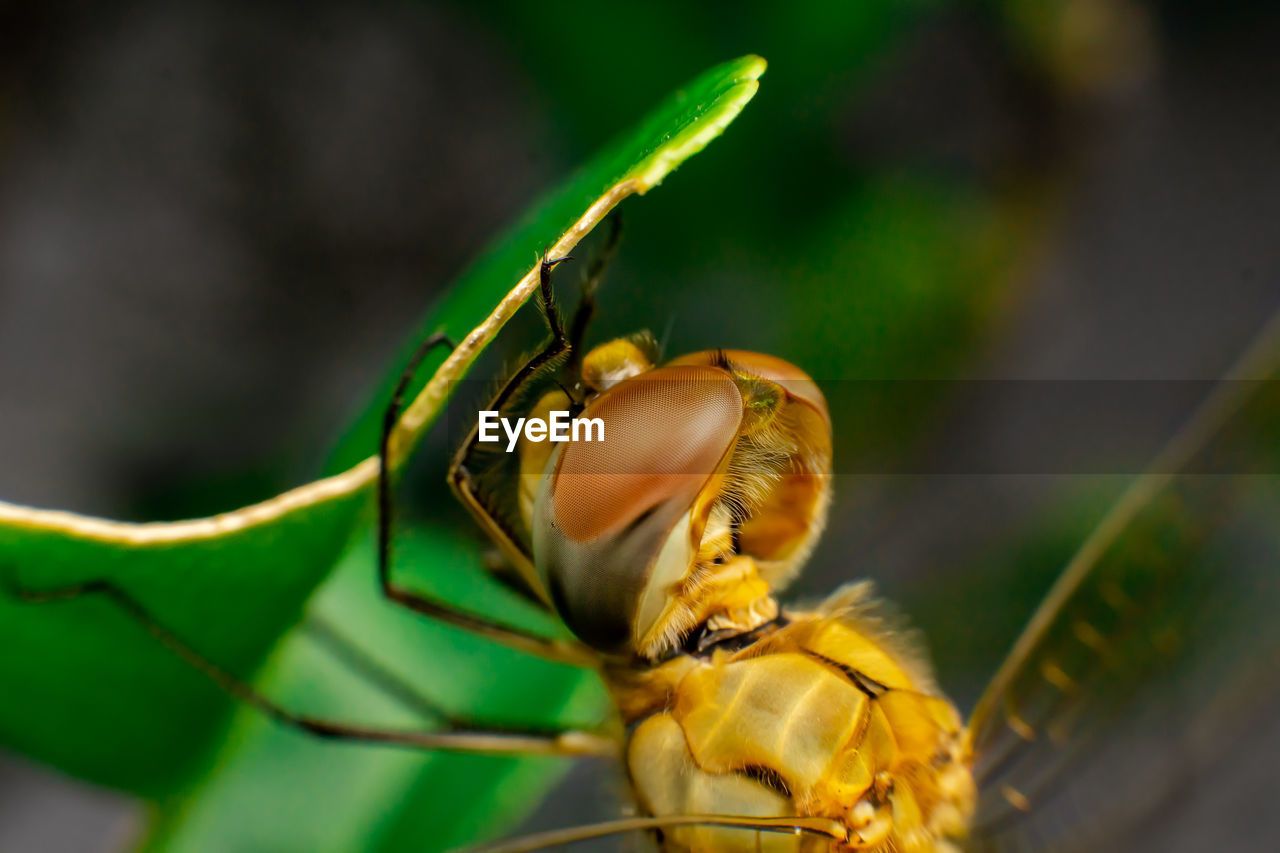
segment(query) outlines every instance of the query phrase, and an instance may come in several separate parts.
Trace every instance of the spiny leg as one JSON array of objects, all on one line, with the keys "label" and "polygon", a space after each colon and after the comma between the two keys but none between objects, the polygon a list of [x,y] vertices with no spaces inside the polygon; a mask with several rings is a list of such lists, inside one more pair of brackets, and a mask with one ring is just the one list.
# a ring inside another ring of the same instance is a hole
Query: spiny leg
[{"label": "spiny leg", "polygon": [[[443,333],[435,333],[420,344],[403,371],[384,414],[379,450],[380,465],[377,486],[378,521],[377,528],[378,578],[383,595],[390,601],[424,615],[488,638],[515,649],[554,661],[586,666],[594,666],[598,657],[576,642],[547,638],[461,610],[446,602],[396,585],[391,578],[394,509],[392,499],[390,459],[390,441],[403,407],[405,395],[419,365],[430,352],[440,345],[454,346]],[[543,290],[549,295],[549,270],[564,259],[549,262],[544,259],[542,266]],[[556,319],[553,329],[560,329]]]},{"label": "spiny leg", "polygon": [[[473,427],[455,455],[449,471],[449,482],[459,499],[490,538],[497,543],[525,581],[539,597],[544,606],[549,606],[549,599],[537,578],[531,556],[516,535],[491,513],[479,494],[469,464],[478,447],[479,427],[478,422]],[[551,285],[551,271],[569,257],[550,260],[544,257],[541,263],[538,295],[540,307],[550,330],[550,337],[546,344],[520,367],[502,386],[486,408],[500,412],[521,388],[541,370],[571,351],[572,345],[565,331],[563,322],[555,303]],[[575,651],[598,661],[598,656],[582,644],[575,644]]]},{"label": "spiny leg", "polygon": [[99,579],[52,590],[39,591],[20,587],[5,571],[0,582],[14,599],[34,604],[67,602],[83,597],[101,596],[112,603],[186,663],[201,672],[226,694],[253,707],[281,724],[319,738],[366,743],[376,743],[426,750],[498,755],[591,755],[613,757],[618,756],[619,744],[616,738],[586,731],[467,727],[461,722],[448,729],[419,731],[362,726],[296,712],[282,706],[245,681],[210,660],[160,622],[139,601],[113,582]]},{"label": "spiny leg", "polygon": [[327,619],[309,614],[299,626],[308,638],[347,669],[407,709],[426,719],[432,719],[453,727],[461,726],[461,721],[433,699],[423,694],[353,640]]},{"label": "spiny leg", "polygon": [[615,211],[608,219],[609,231],[604,243],[590,263],[584,275],[579,302],[575,309],[570,325],[568,336],[570,347],[571,359],[576,363],[580,362],[587,328],[596,314],[596,295],[605,272],[617,250],[620,243],[622,228],[622,220],[620,214]]},{"label": "spiny leg", "polygon": [[761,847],[759,833],[765,832],[820,837],[839,842],[848,842],[849,832],[838,821],[828,818],[792,816],[766,817],[720,814],[670,815],[662,817],[631,817],[534,834],[469,848],[466,853],[523,853],[561,847],[577,842],[633,832],[687,827],[704,826],[754,830],[757,834],[757,850]]}]

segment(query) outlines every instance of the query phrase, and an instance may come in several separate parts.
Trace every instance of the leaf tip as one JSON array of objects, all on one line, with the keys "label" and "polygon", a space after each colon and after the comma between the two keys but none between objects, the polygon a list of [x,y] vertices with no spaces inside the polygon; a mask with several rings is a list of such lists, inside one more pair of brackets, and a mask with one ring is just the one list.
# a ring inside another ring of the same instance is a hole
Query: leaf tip
[{"label": "leaf tip", "polygon": [[693,83],[689,88],[696,91],[703,82],[715,80],[718,85],[710,98],[694,110],[689,122],[633,170],[631,176],[635,181],[636,191],[642,194],[659,183],[685,160],[700,151],[733,121],[758,90],[760,77],[766,69],[768,63],[759,55],[749,54],[718,66]]},{"label": "leaf tip", "polygon": [[758,80],[764,73],[767,69],[767,61],[761,56],[754,54],[747,54],[737,61],[743,64],[743,79],[748,78]]}]

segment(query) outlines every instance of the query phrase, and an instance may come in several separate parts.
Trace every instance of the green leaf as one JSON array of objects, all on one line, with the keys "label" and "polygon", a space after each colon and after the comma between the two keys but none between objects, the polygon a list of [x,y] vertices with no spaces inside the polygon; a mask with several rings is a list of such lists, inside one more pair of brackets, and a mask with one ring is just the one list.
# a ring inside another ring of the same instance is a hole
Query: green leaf
[{"label": "green leaf", "polygon": [[[286,731],[228,699],[108,601],[88,598],[36,605],[0,593],[0,741],[79,776],[167,801],[153,844],[171,849],[340,849],[450,844],[501,829],[530,809],[562,761],[412,754],[401,750],[318,743]],[[238,674],[260,670],[256,683],[266,693],[314,714],[339,713],[361,722],[414,723],[396,703],[359,687],[298,622],[304,606],[368,518],[377,424],[398,364],[334,455],[331,476],[254,507],[191,522],[136,525],[0,503],[0,571],[8,582],[26,590],[52,590],[98,578],[116,582],[205,655]],[[626,195],[645,192],[721,132],[755,93],[764,60],[747,57],[716,67],[693,81],[564,184],[485,254],[429,314],[423,331],[444,328],[462,343],[428,379],[424,373],[393,439],[399,464],[441,412],[451,388],[533,290],[540,253],[565,254]],[[402,615],[373,595],[371,551],[363,538],[312,602],[316,612],[426,687],[453,711],[513,722],[596,721],[605,702],[593,675],[524,658],[451,629]],[[426,531],[397,544],[409,582],[440,591],[500,617],[537,621],[538,616],[476,569],[475,555],[459,547],[452,532]]]},{"label": "green leaf", "polygon": [[[343,475],[331,491],[311,486],[254,508],[266,518],[256,525],[246,510],[225,518],[167,524],[131,525],[0,504],[0,570],[5,580],[27,589],[51,590],[98,578],[112,579],[205,653],[233,672],[251,673],[284,630],[295,622],[305,601],[343,549],[365,502],[368,477]],[[178,659],[109,601],[91,598],[44,604],[21,603],[0,588],[0,737],[7,745],[92,781],[152,795],[164,794],[195,770],[225,721],[230,703],[207,678]],[[288,499],[302,496],[301,506],[291,507]]]},{"label": "green leaf", "polygon": [[[518,295],[508,310],[501,310],[493,332],[526,300],[537,282],[534,262],[544,251],[553,257],[565,254],[623,197],[634,192],[643,194],[719,134],[753,96],[766,63],[758,57],[748,56],[711,69],[673,94],[634,129],[617,139],[589,164],[539,204],[476,262],[430,312],[418,335],[406,343],[399,365],[405,365],[417,341],[440,329],[458,341],[494,305]],[[391,371],[362,416],[341,442],[329,470],[342,470],[364,456],[376,443],[381,407],[401,371]],[[449,390],[448,383],[441,383],[432,393],[442,398]],[[522,282],[509,296],[512,282]]]},{"label": "green leaf", "polygon": [[[564,758],[504,758],[418,753],[399,748],[322,742],[282,728],[248,708],[240,710],[215,767],[189,794],[166,811],[149,848],[159,850],[205,850],[214,841],[219,849],[256,850],[446,849],[500,831],[532,810],[549,783],[568,767]],[[448,710],[500,723],[591,726],[605,720],[608,698],[593,674],[527,657],[388,605],[374,591],[372,549],[364,546],[348,557],[314,602],[311,613],[355,639],[406,682],[417,685]],[[423,727],[422,719],[351,676],[306,630],[288,635],[258,680],[261,688],[291,705],[343,720],[395,727]],[[412,585],[529,627],[550,628],[529,605],[483,573],[472,549],[447,528],[436,527],[411,531],[397,541],[397,574]]]}]

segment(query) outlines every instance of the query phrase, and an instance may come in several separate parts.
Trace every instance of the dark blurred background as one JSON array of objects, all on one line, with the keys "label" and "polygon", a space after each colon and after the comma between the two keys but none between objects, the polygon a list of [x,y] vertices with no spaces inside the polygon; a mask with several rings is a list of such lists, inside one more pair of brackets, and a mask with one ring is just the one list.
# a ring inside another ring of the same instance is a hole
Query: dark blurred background
[{"label": "dark blurred background", "polygon": [[[1214,379],[1280,305],[1280,13],[1265,3],[1084,0],[889,3],[747,2],[710,10],[675,2],[498,4],[481,12],[460,4],[319,2],[297,7],[196,1],[178,5],[155,2],[7,4],[0,11],[0,499],[122,518],[180,518],[238,506],[310,479],[440,289],[544,189],[686,79],[714,63],[752,50],[771,62],[758,96],[724,137],[647,198],[626,203],[624,244],[602,293],[598,337],[649,327],[676,352],[726,345],[776,352],[824,379]],[[944,686],[967,706],[1046,584],[1125,478],[1037,472],[946,474],[954,447],[1017,448],[1038,423],[1019,382],[968,383],[869,420],[833,401],[839,458],[926,458],[931,475],[840,477],[830,530],[796,592],[812,598],[851,578],[870,576],[926,629],[947,623],[937,591],[1029,541],[1027,530],[1065,504],[1079,508],[1042,548],[1044,575],[988,612],[998,629],[933,650]],[[0,850],[113,850],[139,830],[144,807],[9,757],[0,759]],[[1184,809],[1152,849],[1263,849],[1272,825],[1257,776],[1280,742],[1273,730],[1241,773],[1229,818],[1212,796]],[[606,798],[618,787],[579,768],[531,825],[550,827],[612,812]],[[534,316],[514,323],[488,368],[528,347],[538,333]],[[1188,407],[1174,398],[1141,432],[1152,451]],[[429,441],[421,481],[437,484],[448,442]],[[439,488],[424,490],[418,513],[456,513]]]}]

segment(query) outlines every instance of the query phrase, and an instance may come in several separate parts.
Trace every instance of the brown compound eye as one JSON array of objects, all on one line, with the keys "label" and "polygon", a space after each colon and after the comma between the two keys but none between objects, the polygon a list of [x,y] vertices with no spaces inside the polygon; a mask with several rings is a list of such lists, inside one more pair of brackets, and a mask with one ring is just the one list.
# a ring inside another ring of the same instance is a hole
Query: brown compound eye
[{"label": "brown compound eye", "polygon": [[785,472],[767,488],[767,494],[748,519],[744,519],[738,530],[739,552],[755,559],[762,575],[775,590],[781,589],[796,575],[822,532],[829,506],[832,441],[830,414],[823,394],[815,382],[800,368],[773,355],[737,350],[715,350],[686,355],[673,361],[672,365],[722,365],[740,381],[762,379],[782,389],[785,398],[775,417],[776,434],[782,438],[777,449],[790,455]]},{"label": "brown compound eye", "polygon": [[602,651],[627,652],[660,615],[670,587],[691,571],[701,533],[743,421],[743,399],[731,375],[718,368],[699,364],[660,367],[619,383],[593,400],[580,417],[602,420],[602,441],[565,443],[556,448],[536,502],[532,527],[535,564],[566,623],[579,637]]},{"label": "brown compound eye", "polygon": [[671,365],[695,364],[708,365],[723,361],[750,374],[776,383],[783,388],[788,397],[810,409],[830,430],[830,418],[825,398],[816,383],[800,368],[778,357],[766,354],[740,350],[719,350],[694,353],[672,360]]}]

